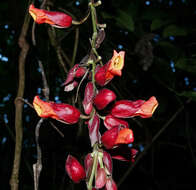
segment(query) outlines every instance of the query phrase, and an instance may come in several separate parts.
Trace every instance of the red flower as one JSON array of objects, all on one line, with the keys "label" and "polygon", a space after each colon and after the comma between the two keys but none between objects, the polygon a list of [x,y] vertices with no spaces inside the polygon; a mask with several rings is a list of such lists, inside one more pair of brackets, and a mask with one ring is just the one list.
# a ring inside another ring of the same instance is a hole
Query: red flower
[{"label": "red flower", "polygon": [[124,59],[125,53],[124,51],[120,51],[118,54],[114,49],[113,56],[108,62],[108,63],[101,67],[97,67],[95,77],[96,82],[101,86],[103,86],[105,85],[112,80],[115,75],[120,76],[122,75],[122,71],[124,64]]},{"label": "red flower", "polygon": [[92,100],[93,100],[94,95],[93,84],[92,82],[88,82],[85,88],[84,97],[84,98],[83,102],[82,102],[85,113],[88,115],[90,114],[93,108]]},{"label": "red flower", "polygon": [[113,128],[107,131],[102,135],[101,140],[102,143],[107,149],[111,149],[116,146],[122,144],[129,144],[133,142],[134,141],[133,132],[131,129],[125,128],[121,129],[120,127],[113,127]]},{"label": "red flower", "polygon": [[104,124],[107,129],[110,129],[114,127],[121,126],[126,127],[124,128],[129,128],[129,124],[125,121],[114,117],[110,114],[106,116],[104,120]]},{"label": "red flower", "polygon": [[111,113],[114,117],[123,118],[127,118],[135,116],[139,116],[143,118],[146,118],[151,117],[158,105],[158,103],[155,97],[154,96],[147,100],[148,101],[140,100],[133,101],[125,100],[117,101],[111,111]]},{"label": "red flower", "polygon": [[106,183],[106,178],[107,180],[106,175],[106,173],[104,168],[99,168],[97,172],[96,180],[95,181],[95,185],[97,189],[103,188],[104,187]]},{"label": "red flower", "polygon": [[36,95],[33,101],[33,104],[34,108],[38,115],[39,116],[45,118],[52,118],[57,120],[61,120],[68,124],[72,124],[77,123],[80,116],[80,114],[79,110],[72,106],[73,105],[65,104],[63,103],[59,104],[52,102],[46,102],[42,100],[37,96]]},{"label": "red flower", "polygon": [[62,28],[66,28],[71,26],[72,22],[72,17],[64,13],[60,12],[49,11],[41,9],[35,8],[33,4],[32,3],[29,7],[29,12],[30,14],[33,18],[35,22],[39,24],[46,23],[51,25],[55,27]]},{"label": "red flower", "polygon": [[86,177],[85,171],[81,164],[78,162],[76,158],[70,155],[68,155],[65,166],[67,173],[72,180],[76,183],[80,183],[79,182]]},{"label": "red flower", "polygon": [[94,99],[94,103],[98,110],[104,109],[108,104],[116,99],[116,96],[114,92],[108,89],[101,89],[97,95],[96,95]]},{"label": "red flower", "polygon": [[105,187],[105,190],[117,190],[117,186],[113,179],[111,178],[113,177],[111,177],[107,178],[107,179]]}]

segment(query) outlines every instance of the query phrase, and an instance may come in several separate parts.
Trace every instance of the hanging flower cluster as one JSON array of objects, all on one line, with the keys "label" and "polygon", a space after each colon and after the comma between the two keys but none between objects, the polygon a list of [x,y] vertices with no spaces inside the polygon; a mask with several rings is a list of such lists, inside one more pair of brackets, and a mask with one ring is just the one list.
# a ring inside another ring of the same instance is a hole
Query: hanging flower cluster
[{"label": "hanging flower cluster", "polygon": [[[79,87],[78,82],[86,81],[86,85],[84,91],[83,101],[82,102],[83,110],[81,111],[71,105],[63,103],[46,102],[35,96],[33,104],[38,116],[45,118],[52,118],[66,123],[67,124],[74,124],[78,122],[82,115],[87,119],[86,124],[88,127],[90,140],[93,151],[87,154],[84,161],[84,168],[76,158],[71,155],[68,156],[65,164],[65,168],[69,176],[75,183],[79,183],[80,181],[85,179],[87,184],[87,189],[100,189],[104,187],[107,190],[116,190],[117,188],[116,184],[112,177],[113,168],[112,165],[112,159],[117,159],[123,161],[128,161],[133,162],[138,152],[137,150],[128,146],[130,144],[134,142],[134,134],[126,119],[138,116],[142,118],[148,118],[152,116],[158,105],[157,99],[153,96],[146,100],[116,100],[117,98],[115,92],[105,87],[115,76],[121,76],[124,64],[125,52],[123,51],[118,52],[114,49],[112,58],[105,64],[99,63],[96,58],[96,54],[92,51],[82,60],[80,64],[76,64],[71,68],[63,85],[66,92],[74,90],[77,87]],[[29,11],[36,23],[46,23],[56,27],[69,27],[71,24],[71,17],[63,13],[49,11],[37,9],[31,4]],[[100,29],[98,35],[93,44],[95,49],[98,48],[103,40],[103,29]],[[102,135],[100,131],[100,126],[105,126],[105,131]],[[105,116],[101,116],[100,114],[103,110],[107,111]],[[80,81],[81,77],[84,79]]]}]

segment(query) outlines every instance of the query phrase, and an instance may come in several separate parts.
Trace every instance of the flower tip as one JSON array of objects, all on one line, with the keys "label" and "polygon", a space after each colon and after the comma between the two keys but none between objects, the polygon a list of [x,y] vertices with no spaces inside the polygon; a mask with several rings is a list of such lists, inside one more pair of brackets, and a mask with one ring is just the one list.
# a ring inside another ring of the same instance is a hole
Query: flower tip
[{"label": "flower tip", "polygon": [[158,106],[158,102],[156,98],[156,97],[153,96],[148,99],[150,100],[148,100],[143,104],[138,112],[139,113],[141,114],[141,117],[145,118],[152,117],[153,114]]}]

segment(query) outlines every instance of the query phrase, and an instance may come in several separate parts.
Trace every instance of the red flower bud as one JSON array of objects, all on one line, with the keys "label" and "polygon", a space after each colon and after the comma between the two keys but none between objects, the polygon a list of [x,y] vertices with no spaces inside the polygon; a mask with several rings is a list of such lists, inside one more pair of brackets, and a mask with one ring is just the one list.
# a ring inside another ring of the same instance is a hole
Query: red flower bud
[{"label": "red flower bud", "polygon": [[51,25],[55,27],[62,28],[66,28],[71,26],[72,22],[72,17],[64,13],[60,12],[49,11],[41,9],[36,9],[32,3],[29,7],[29,12],[30,14],[33,18],[35,22],[39,24],[46,23]]},{"label": "red flower bud", "polygon": [[77,160],[76,158],[70,155],[68,155],[66,162],[65,168],[66,168],[67,173],[72,180],[76,183],[78,183],[83,179],[84,179],[86,175],[85,174],[84,168],[82,166]]},{"label": "red flower bud", "polygon": [[95,187],[99,189],[104,187],[106,183],[106,174],[104,168],[99,168],[97,172],[97,174],[95,182]]},{"label": "red flower bud", "polygon": [[88,177],[89,179],[91,168],[92,170],[93,161],[93,157],[92,159],[91,153],[90,153],[86,155],[84,162],[85,170],[87,179]]},{"label": "red flower bud", "polygon": [[117,126],[121,126],[127,128],[129,128],[129,124],[125,121],[114,117],[110,114],[106,116],[104,120],[104,124],[107,129],[110,129]]},{"label": "red flower bud", "polygon": [[105,151],[103,151],[103,161],[105,166],[107,170],[108,173],[109,171],[110,176],[112,174],[112,170],[113,168],[112,163],[112,159],[110,155],[110,154]]},{"label": "red flower bud", "polygon": [[113,128],[107,131],[102,135],[101,140],[103,144],[107,149],[111,149],[112,148],[116,145],[123,144],[129,144],[133,142],[134,140],[133,133],[131,129],[126,128],[120,129],[120,127],[113,127]]},{"label": "red flower bud", "polygon": [[73,68],[72,67],[68,73],[67,77],[65,81],[62,85],[66,85],[73,81],[75,77],[78,78],[82,77],[85,73],[86,71],[87,70],[83,67],[79,67],[79,64],[75,64]]},{"label": "red flower bud", "polygon": [[82,102],[85,113],[88,115],[90,114],[93,108],[92,101],[92,100],[94,96],[93,84],[92,82],[88,82],[85,89],[84,98],[83,102]]},{"label": "red flower bud", "polygon": [[115,142],[115,145],[120,144],[129,144],[133,142],[134,140],[133,132],[132,130],[128,128],[123,128],[125,129],[121,129],[118,134],[117,138]]},{"label": "red flower bud", "polygon": [[80,111],[71,105],[62,103],[60,104],[52,102],[46,102],[42,100],[37,96],[35,96],[33,103],[34,108],[37,113],[40,117],[47,118],[52,118],[57,120],[61,120],[68,124],[72,124],[77,123],[80,116]]},{"label": "red flower bud", "polygon": [[116,99],[116,96],[114,92],[108,89],[101,89],[97,95],[96,95],[94,99],[94,103],[97,108],[98,109],[100,110],[105,108],[108,104]]},{"label": "red flower bud", "polygon": [[106,182],[105,190],[117,190],[117,186],[113,179],[111,177],[107,179]]},{"label": "red flower bud", "polygon": [[109,149],[113,148],[115,144],[115,142],[117,138],[120,128],[119,127],[115,127],[107,131],[102,135],[101,140],[101,141],[106,148]]},{"label": "red flower bud", "polygon": [[117,101],[111,111],[111,113],[114,117],[123,118],[127,118],[135,116],[139,116],[145,118],[151,117],[158,105],[158,103],[155,97],[151,97],[150,99],[146,101],[142,100],[138,100],[134,101],[125,100]]}]

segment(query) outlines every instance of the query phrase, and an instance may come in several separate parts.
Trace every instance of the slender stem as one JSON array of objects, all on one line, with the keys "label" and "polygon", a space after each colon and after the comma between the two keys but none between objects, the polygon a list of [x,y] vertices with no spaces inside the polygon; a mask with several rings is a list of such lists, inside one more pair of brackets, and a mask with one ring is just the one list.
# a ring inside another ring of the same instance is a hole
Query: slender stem
[{"label": "slender stem", "polygon": [[76,28],[75,33],[75,40],[73,52],[72,58],[71,67],[74,65],[77,52],[79,39],[79,28]]},{"label": "slender stem", "polygon": [[98,150],[94,151],[93,164],[93,165],[90,178],[88,182],[88,186],[87,184],[88,190],[92,190],[92,185],[95,174],[96,169],[97,171],[98,159],[98,151],[96,151]]}]

